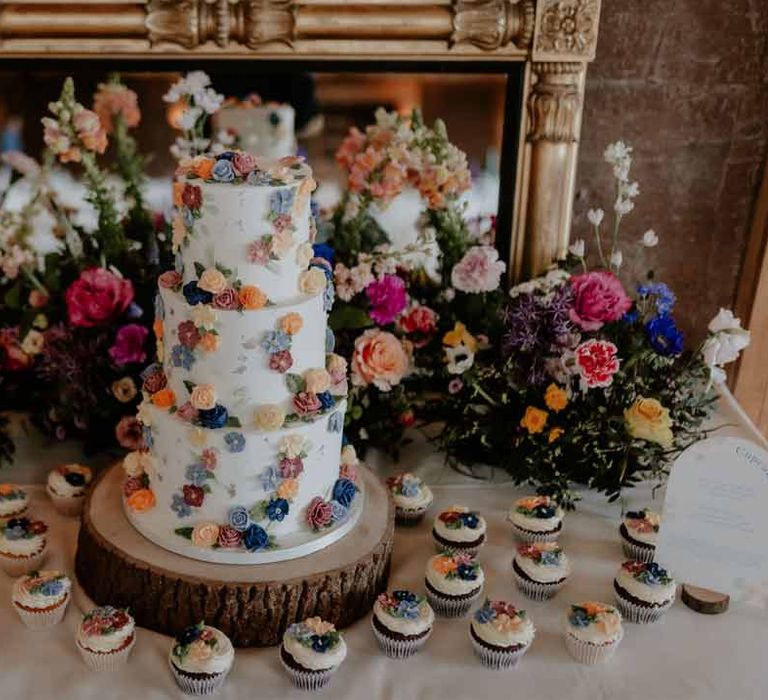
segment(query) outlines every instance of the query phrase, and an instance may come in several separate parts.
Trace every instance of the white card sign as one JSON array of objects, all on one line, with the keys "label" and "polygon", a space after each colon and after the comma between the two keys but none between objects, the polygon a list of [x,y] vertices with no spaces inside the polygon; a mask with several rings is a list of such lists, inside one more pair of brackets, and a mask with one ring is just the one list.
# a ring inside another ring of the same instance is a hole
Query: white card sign
[{"label": "white card sign", "polygon": [[678,581],[730,594],[733,600],[768,606],[768,453],[755,443],[737,438],[715,437],[696,443],[681,454],[673,465],[667,487],[663,516],[657,544],[656,560],[668,567]]}]

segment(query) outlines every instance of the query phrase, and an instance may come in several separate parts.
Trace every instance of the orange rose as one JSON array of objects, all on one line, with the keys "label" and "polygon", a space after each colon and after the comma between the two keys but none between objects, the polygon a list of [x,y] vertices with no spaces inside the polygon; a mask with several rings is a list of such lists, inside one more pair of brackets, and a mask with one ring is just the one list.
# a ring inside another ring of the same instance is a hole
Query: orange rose
[{"label": "orange rose", "polygon": [[157,340],[163,338],[163,323],[161,319],[156,319],[153,323],[153,332]]},{"label": "orange rose", "polygon": [[291,312],[280,319],[280,328],[286,333],[290,335],[295,335],[303,328],[303,320],[300,314],[295,312]]},{"label": "orange rose", "polygon": [[126,500],[126,504],[133,512],[143,512],[149,510],[155,506],[156,500],[153,492],[149,489],[139,489],[131,494]]},{"label": "orange rose", "polygon": [[183,207],[182,194],[184,189],[185,183],[181,182],[174,182],[172,188],[173,186],[173,205],[176,207]]},{"label": "orange rose", "polygon": [[290,478],[282,481],[276,491],[278,497],[283,498],[289,501],[296,497],[298,490],[298,480],[294,478]]},{"label": "orange rose", "polygon": [[528,406],[524,416],[519,423],[522,427],[526,428],[529,434],[541,433],[546,423],[548,415],[547,412],[532,406]]},{"label": "orange rose", "polygon": [[168,409],[175,403],[175,393],[169,388],[165,388],[151,395],[151,402],[159,408]]},{"label": "orange rose", "polygon": [[567,392],[552,382],[546,389],[544,400],[547,407],[551,410],[557,412],[564,409],[568,402]]},{"label": "orange rose", "polygon": [[198,344],[205,352],[214,352],[218,350],[220,343],[220,339],[218,334],[207,332],[202,334]]},{"label": "orange rose", "polygon": [[214,163],[214,159],[201,158],[193,164],[192,172],[202,179],[206,180],[211,178],[211,174]]},{"label": "orange rose", "polygon": [[257,310],[263,308],[267,302],[267,297],[257,286],[249,285],[244,285],[239,291],[239,299],[243,308],[247,310]]},{"label": "orange rose", "polygon": [[401,342],[393,334],[377,329],[368,329],[355,340],[352,361],[352,383],[358,386],[364,386],[372,383],[382,391],[388,391],[401,380],[408,370],[409,364],[409,357]]},{"label": "orange rose", "polygon": [[440,555],[433,560],[433,567],[435,571],[444,576],[445,576],[457,569],[457,565],[452,556]]}]

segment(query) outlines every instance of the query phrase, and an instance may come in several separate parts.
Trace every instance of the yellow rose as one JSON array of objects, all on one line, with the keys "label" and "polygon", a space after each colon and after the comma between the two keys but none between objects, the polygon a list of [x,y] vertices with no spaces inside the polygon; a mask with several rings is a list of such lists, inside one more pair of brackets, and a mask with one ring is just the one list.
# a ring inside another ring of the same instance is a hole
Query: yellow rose
[{"label": "yellow rose", "polygon": [[134,451],[127,454],[123,460],[123,468],[127,476],[131,477],[138,476],[146,472],[146,467],[150,458],[148,453],[138,451]]},{"label": "yellow rose", "polygon": [[305,383],[305,387],[307,392],[318,394],[327,391],[330,387],[331,383],[331,379],[327,370],[323,368],[313,368],[305,371],[303,376]]},{"label": "yellow rose", "polygon": [[340,464],[346,466],[357,466],[359,462],[354,446],[349,444],[342,448],[341,455],[341,459]]},{"label": "yellow rose", "polygon": [[294,499],[298,491],[298,480],[294,478],[289,478],[281,481],[276,491],[278,497],[288,500]]},{"label": "yellow rose", "polygon": [[290,335],[296,335],[303,327],[303,320],[300,314],[292,312],[287,314],[280,319],[280,324],[281,330]]},{"label": "yellow rose", "polygon": [[273,404],[266,404],[257,408],[254,414],[254,423],[256,427],[262,430],[276,430],[281,428],[285,420],[285,413],[279,405]]},{"label": "yellow rose", "polygon": [[520,423],[522,427],[526,428],[529,433],[533,434],[542,432],[547,421],[548,413],[545,411],[532,406],[527,406],[525,414]]},{"label": "yellow rose", "polygon": [[113,382],[111,386],[111,390],[116,399],[122,403],[126,403],[132,400],[136,396],[137,390],[135,383],[131,377],[124,377]]},{"label": "yellow rose", "polygon": [[289,458],[295,458],[300,456],[305,450],[305,440],[301,435],[295,434],[291,434],[284,437],[280,442],[278,449],[279,453]]},{"label": "yellow rose", "polygon": [[564,409],[568,402],[568,397],[566,391],[556,385],[557,384],[552,383],[546,389],[544,400],[547,407],[551,410],[557,412]]},{"label": "yellow rose", "polygon": [[22,343],[21,348],[23,352],[29,355],[35,355],[41,353],[44,345],[44,335],[38,331],[33,329],[28,331]]},{"label": "yellow rose", "polygon": [[306,294],[311,295],[319,294],[324,291],[327,281],[324,271],[314,267],[301,273],[299,277],[299,285],[300,291]]},{"label": "yellow rose", "polygon": [[311,244],[305,242],[298,247],[296,254],[296,263],[301,268],[306,268],[314,255],[314,252]]},{"label": "yellow rose", "polygon": [[218,541],[219,527],[217,524],[209,522],[204,522],[195,526],[191,534],[191,540],[194,545],[207,548],[213,546]]},{"label": "yellow rose", "polygon": [[207,268],[202,274],[198,282],[198,287],[213,294],[218,294],[224,291],[228,286],[226,278],[220,271],[215,268]]},{"label": "yellow rose", "polygon": [[641,439],[656,443],[664,447],[670,447],[673,442],[672,421],[668,409],[663,407],[659,401],[653,398],[638,397],[634,403],[624,411],[625,423],[629,434],[634,438]]},{"label": "yellow rose", "polygon": [[209,410],[215,407],[216,403],[216,391],[212,384],[198,384],[193,389],[190,395],[190,403],[195,409],[202,410]]}]

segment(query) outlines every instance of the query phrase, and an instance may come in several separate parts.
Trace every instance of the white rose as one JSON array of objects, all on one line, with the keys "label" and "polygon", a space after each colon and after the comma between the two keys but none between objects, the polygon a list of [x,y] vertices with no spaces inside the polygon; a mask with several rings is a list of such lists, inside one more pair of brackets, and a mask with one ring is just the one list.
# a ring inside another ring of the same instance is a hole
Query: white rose
[{"label": "white rose", "polygon": [[708,325],[708,330],[712,333],[719,333],[723,331],[742,331],[741,323],[740,319],[734,317],[733,312],[729,309],[721,308],[716,316],[712,319]]},{"label": "white rose", "polygon": [[143,454],[139,451],[133,451],[126,455],[123,460],[123,469],[128,477],[134,477],[139,476],[144,473],[144,465]]},{"label": "white rose", "polygon": [[740,319],[736,318],[730,309],[721,308],[717,315],[710,321],[708,328],[711,334],[705,342],[702,351],[706,363],[711,367],[720,366],[735,361],[738,357],[741,351],[749,345],[751,337],[749,331],[742,328]]}]

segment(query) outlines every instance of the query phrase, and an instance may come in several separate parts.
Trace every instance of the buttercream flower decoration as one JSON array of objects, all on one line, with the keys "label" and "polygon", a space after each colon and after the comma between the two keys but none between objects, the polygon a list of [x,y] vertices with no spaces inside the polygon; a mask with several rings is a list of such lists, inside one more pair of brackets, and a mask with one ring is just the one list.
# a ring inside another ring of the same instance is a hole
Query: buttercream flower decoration
[{"label": "buttercream flower decoration", "polygon": [[305,371],[303,375],[306,391],[311,393],[318,394],[328,391],[331,385],[331,377],[327,370],[323,368],[313,368]]},{"label": "buttercream flower decoration", "polygon": [[200,304],[193,307],[190,314],[191,319],[196,326],[208,330],[213,330],[218,319],[216,311],[210,306],[204,304]]},{"label": "buttercream flower decoration", "polygon": [[256,285],[245,285],[240,288],[238,293],[241,306],[246,310],[257,310],[263,308],[267,303],[267,296]]},{"label": "buttercream flower decoration", "polygon": [[280,318],[280,329],[289,335],[295,335],[301,331],[304,323],[301,315],[295,312],[291,312]]},{"label": "buttercream flower decoration", "polygon": [[210,522],[204,522],[196,525],[193,529],[191,535],[191,540],[193,544],[199,547],[209,548],[218,542],[219,532],[220,528],[217,524]]},{"label": "buttercream flower decoration", "polygon": [[219,270],[215,268],[207,268],[202,273],[198,281],[198,287],[203,290],[214,294],[218,294],[224,291],[228,286],[227,280],[224,274]]},{"label": "buttercream flower decoration", "polygon": [[190,396],[190,402],[193,407],[198,410],[209,410],[215,407],[217,401],[216,392],[214,386],[210,384],[197,384],[192,389]]},{"label": "buttercream flower decoration", "polygon": [[255,411],[253,420],[256,427],[262,430],[276,430],[282,427],[285,421],[285,412],[278,404],[267,404],[258,407]]},{"label": "buttercream flower decoration", "polygon": [[327,283],[327,279],[325,273],[321,270],[314,267],[301,273],[299,277],[299,290],[305,294],[312,295],[318,294],[325,290]]},{"label": "buttercream flower decoration", "polygon": [[145,512],[154,508],[156,504],[156,500],[153,492],[149,488],[144,488],[135,491],[128,496],[125,501],[128,508],[135,512]]}]

